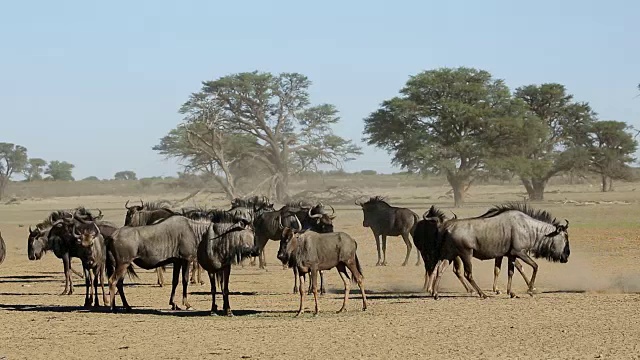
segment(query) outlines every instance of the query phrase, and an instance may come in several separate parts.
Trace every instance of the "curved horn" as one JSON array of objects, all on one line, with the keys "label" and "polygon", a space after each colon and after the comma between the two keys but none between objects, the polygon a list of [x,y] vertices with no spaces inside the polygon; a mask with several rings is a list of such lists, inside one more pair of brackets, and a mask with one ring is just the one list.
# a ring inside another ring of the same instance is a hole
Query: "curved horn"
[{"label": "curved horn", "polygon": [[142,199],[140,199],[141,207],[142,208],[144,208],[144,203]]},{"label": "curved horn", "polygon": [[103,215],[101,210],[99,209],[97,209],[99,213],[98,216],[94,217],[94,219],[102,219]]},{"label": "curved horn", "polygon": [[313,208],[310,208],[308,212],[308,216],[311,218],[320,218],[324,215],[322,213],[313,215],[312,214],[311,212]]},{"label": "curved horn", "polygon": [[128,211],[130,208],[129,206],[128,208],[129,201],[128,199],[125,204],[125,207]]},{"label": "curved horn", "polygon": [[31,228],[31,227],[30,225],[28,229],[30,234],[34,233],[33,232]]},{"label": "curved horn", "polygon": [[332,213],[331,215],[332,217],[335,213],[335,209],[330,205],[328,206],[332,209]]},{"label": "curved horn", "polygon": [[457,215],[452,211],[451,211],[454,217],[453,218],[453,219],[457,219]]},{"label": "curved horn", "polygon": [[279,220],[279,227],[280,229],[284,229],[285,227],[282,223],[282,216],[280,215],[278,216]]},{"label": "curved horn", "polygon": [[565,228],[568,228],[569,226],[569,222],[566,218],[565,221],[566,223]]},{"label": "curved horn", "polygon": [[100,230],[96,223],[94,222],[93,224],[96,231],[96,235],[100,235]]},{"label": "curved horn", "polygon": [[362,202],[358,201],[358,199],[355,200],[355,205],[362,206]]},{"label": "curved horn", "polygon": [[77,238],[81,237],[81,234],[77,233],[76,225],[74,224],[72,232],[73,236]]},{"label": "curved horn", "polygon": [[298,228],[298,231],[301,231],[302,230],[302,226],[300,221],[297,216],[297,215],[294,214],[294,216],[296,220]]}]

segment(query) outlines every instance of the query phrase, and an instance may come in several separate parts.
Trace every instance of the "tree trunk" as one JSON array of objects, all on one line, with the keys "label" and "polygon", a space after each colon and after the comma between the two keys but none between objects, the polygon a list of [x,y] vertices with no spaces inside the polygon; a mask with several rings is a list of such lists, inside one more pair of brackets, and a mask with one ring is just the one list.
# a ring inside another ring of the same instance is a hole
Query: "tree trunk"
[{"label": "tree trunk", "polygon": [[611,191],[611,184],[612,180],[607,177],[606,175],[602,175],[601,177],[602,181],[601,185],[601,192],[604,192]]},{"label": "tree trunk", "polygon": [[535,179],[526,179],[522,178],[521,180],[527,191],[530,200],[535,201],[540,201],[544,200],[544,191],[546,186],[547,180]]},{"label": "tree trunk", "polygon": [[8,183],[8,178],[1,174],[0,175],[0,199],[1,201],[4,197],[5,190]]},{"label": "tree trunk", "polygon": [[613,186],[613,179],[611,178],[609,178],[609,183],[608,190],[609,192],[614,191]]},{"label": "tree trunk", "polygon": [[276,197],[277,201],[282,202],[286,202],[289,196],[288,191],[288,182],[289,178],[287,173],[281,173],[277,175],[275,187]]},{"label": "tree trunk", "polygon": [[464,196],[467,188],[465,188],[465,179],[461,179],[453,175],[447,175],[447,179],[452,188],[454,196],[454,207],[458,208],[464,206]]}]

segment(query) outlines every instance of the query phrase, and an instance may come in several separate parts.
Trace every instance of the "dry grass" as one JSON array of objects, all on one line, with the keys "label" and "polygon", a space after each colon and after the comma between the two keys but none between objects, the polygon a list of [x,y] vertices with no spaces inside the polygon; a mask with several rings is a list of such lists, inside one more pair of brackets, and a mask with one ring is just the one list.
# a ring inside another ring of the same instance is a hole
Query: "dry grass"
[{"label": "dry grass", "polygon": [[[282,269],[275,257],[277,243],[271,241],[267,247],[268,271],[247,266],[233,269],[231,305],[238,315],[234,318],[210,317],[206,312],[210,305],[208,285],[190,287],[192,303],[198,311],[172,312],[168,310],[169,289],[155,286],[155,272],[140,270],[141,279],[127,284],[127,295],[135,311],[130,315],[81,310],[85,286],[75,277],[76,295],[59,297],[64,285],[61,262],[49,253],[41,261],[29,261],[26,254],[27,226],[41,220],[50,210],[84,205],[101,208],[107,219],[121,224],[124,217],[123,205],[129,195],[134,200],[138,194],[128,190],[120,196],[104,195],[53,197],[45,196],[22,199],[15,205],[0,205],[0,228],[7,243],[8,255],[0,270],[0,355],[9,358],[78,358],[104,355],[125,358],[290,358],[303,356],[313,358],[415,358],[419,357],[454,358],[638,358],[640,333],[640,271],[638,265],[640,250],[637,214],[640,209],[640,194],[634,190],[637,184],[620,184],[614,193],[601,194],[592,186],[550,185],[546,201],[534,206],[545,208],[557,217],[570,219],[572,254],[568,264],[552,264],[541,260],[537,288],[541,293],[532,298],[509,299],[504,294],[483,300],[463,294],[461,286],[449,270],[444,276],[443,300],[435,301],[420,292],[425,269],[413,266],[416,256],[412,251],[410,266],[400,267],[405,247],[399,238],[390,238],[388,247],[389,267],[375,267],[376,249],[370,231],[361,226],[362,213],[350,200],[336,206],[336,228],[349,233],[358,241],[358,254],[363,264],[371,310],[360,313],[361,302],[357,291],[353,290],[348,314],[334,315],[341,302],[341,282],[334,270],[326,274],[329,294],[320,297],[320,317],[293,318],[298,299],[291,293],[292,271]],[[439,198],[448,190],[438,185],[418,186],[417,182],[394,185],[386,180],[378,185],[366,180],[351,179],[347,184],[363,195],[386,195],[391,203],[409,207],[420,214],[434,203],[463,217],[481,213],[491,204],[521,199],[522,188],[518,186],[483,185],[471,189],[468,207],[452,210],[450,199]],[[491,289],[492,263],[475,261],[474,268],[479,284],[485,289]],[[145,200],[183,198],[189,191],[169,194],[165,192],[145,196]],[[211,198],[209,205],[228,206],[222,196],[204,195],[193,200],[199,203]],[[524,282],[516,275],[516,291],[524,293]],[[500,278],[501,288],[505,286],[507,276],[504,272]],[[314,302],[308,297],[305,305],[310,309]],[[319,188],[313,183],[306,188]]]}]

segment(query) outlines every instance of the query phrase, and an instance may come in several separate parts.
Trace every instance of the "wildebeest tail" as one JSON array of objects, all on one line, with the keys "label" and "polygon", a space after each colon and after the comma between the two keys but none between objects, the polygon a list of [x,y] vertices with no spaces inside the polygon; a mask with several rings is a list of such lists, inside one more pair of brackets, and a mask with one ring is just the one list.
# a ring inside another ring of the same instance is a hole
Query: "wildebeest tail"
[{"label": "wildebeest tail", "polygon": [[419,216],[415,213],[413,213],[414,221],[414,222],[411,228],[410,233],[413,239],[414,235],[417,226],[420,220],[421,220]]},{"label": "wildebeest tail", "polygon": [[133,266],[131,263],[127,269],[127,274],[129,277],[129,279],[138,279],[139,277],[135,271]]}]

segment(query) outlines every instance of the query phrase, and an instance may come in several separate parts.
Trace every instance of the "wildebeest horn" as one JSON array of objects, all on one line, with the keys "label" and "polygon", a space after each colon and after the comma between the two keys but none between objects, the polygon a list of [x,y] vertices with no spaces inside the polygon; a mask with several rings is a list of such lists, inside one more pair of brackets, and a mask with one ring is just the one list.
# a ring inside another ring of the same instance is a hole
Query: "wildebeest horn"
[{"label": "wildebeest horn", "polygon": [[31,228],[31,227],[30,225],[28,229],[30,234],[34,233],[33,232]]},{"label": "wildebeest horn", "polygon": [[359,202],[357,198],[355,201],[355,205],[362,206],[362,202],[360,200]]},{"label": "wildebeest horn", "polygon": [[77,234],[77,230],[75,225],[75,223],[73,227],[72,233],[74,236],[74,237],[78,238],[82,235],[78,233]]},{"label": "wildebeest horn", "polygon": [[568,230],[569,222],[566,218],[565,220],[566,223],[565,228],[567,228]]},{"label": "wildebeest horn", "polygon": [[125,207],[127,210],[131,208],[129,207],[128,206],[129,200],[127,200],[125,204]]},{"label": "wildebeest horn", "polygon": [[329,206],[332,210],[332,214],[330,215],[334,215],[335,214],[335,210],[330,204]]},{"label": "wildebeest horn", "polygon": [[141,204],[141,208],[144,208],[144,203],[142,199],[140,199]]},{"label": "wildebeest horn", "polygon": [[312,214],[311,212],[313,208],[310,208],[308,212],[308,216],[311,218],[320,218],[324,215],[322,213],[313,215]]},{"label": "wildebeest horn", "polygon": [[457,219],[457,215],[452,211],[451,211],[454,217],[453,218],[453,219]]},{"label": "wildebeest horn", "polygon": [[94,225],[96,231],[96,235],[99,235],[100,234],[100,230],[96,223],[94,221],[93,225]]},{"label": "wildebeest horn", "polygon": [[103,216],[102,211],[99,209],[97,209],[99,213],[99,215],[94,218],[96,219],[101,219]]},{"label": "wildebeest horn", "polygon": [[302,226],[299,219],[298,219],[297,215],[294,214],[294,216],[296,220],[298,226],[297,230],[300,231],[302,230]]}]

